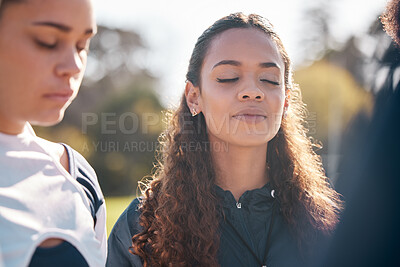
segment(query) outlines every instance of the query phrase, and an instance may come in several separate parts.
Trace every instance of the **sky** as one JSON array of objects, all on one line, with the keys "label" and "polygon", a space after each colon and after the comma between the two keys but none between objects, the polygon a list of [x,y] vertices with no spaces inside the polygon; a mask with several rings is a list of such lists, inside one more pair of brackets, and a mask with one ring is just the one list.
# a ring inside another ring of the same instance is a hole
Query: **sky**
[{"label": "sky", "polygon": [[190,56],[196,40],[207,27],[220,18],[234,12],[242,12],[246,14],[256,13],[270,20],[281,38],[291,58],[295,65],[301,65],[303,56],[301,46],[308,29],[304,25],[304,11],[309,8],[322,3],[327,4],[331,21],[329,25],[334,38],[337,43],[344,43],[349,36],[354,35],[362,36],[367,31],[369,26],[384,9],[387,0],[337,0],[333,1],[323,0],[199,0],[155,0],[151,1],[139,0],[95,0],[96,14],[99,24],[127,30],[133,30],[141,35],[148,50],[140,63],[159,79],[157,92],[165,106],[173,106],[177,104],[184,89],[186,72]]}]

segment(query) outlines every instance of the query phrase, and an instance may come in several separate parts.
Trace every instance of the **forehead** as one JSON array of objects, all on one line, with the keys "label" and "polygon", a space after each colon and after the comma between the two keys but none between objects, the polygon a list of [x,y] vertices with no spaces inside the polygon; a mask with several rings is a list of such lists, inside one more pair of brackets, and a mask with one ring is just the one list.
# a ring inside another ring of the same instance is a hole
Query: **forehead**
[{"label": "forehead", "polygon": [[26,0],[24,1],[18,1],[18,3],[10,3],[5,10],[5,15],[9,18],[8,22],[15,21],[19,21],[29,23],[33,21],[43,21],[59,23],[74,28],[95,28],[95,20],[93,15],[92,0]]},{"label": "forehead", "polygon": [[221,33],[214,38],[211,43],[204,60],[204,67],[223,60],[235,60],[245,64],[247,63],[252,64],[252,63],[257,64],[264,62],[273,62],[279,65],[281,69],[284,69],[284,63],[281,55],[274,41],[266,33],[261,30],[253,28],[239,28],[237,29],[230,29]]}]

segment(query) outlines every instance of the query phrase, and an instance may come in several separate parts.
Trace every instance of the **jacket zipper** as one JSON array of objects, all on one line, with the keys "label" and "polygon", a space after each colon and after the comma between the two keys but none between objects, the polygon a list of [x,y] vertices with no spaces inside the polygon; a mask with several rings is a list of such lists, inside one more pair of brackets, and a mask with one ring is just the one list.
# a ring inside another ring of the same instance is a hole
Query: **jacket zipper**
[{"label": "jacket zipper", "polygon": [[[248,230],[247,225],[245,222],[243,213],[242,208],[242,203],[240,201],[236,202],[236,212],[239,224],[241,224],[243,227],[245,231],[245,235],[247,236],[247,240],[250,240],[249,244],[255,252],[258,251],[254,249],[254,245],[253,240]],[[248,258],[248,263],[250,260],[250,258]]]}]

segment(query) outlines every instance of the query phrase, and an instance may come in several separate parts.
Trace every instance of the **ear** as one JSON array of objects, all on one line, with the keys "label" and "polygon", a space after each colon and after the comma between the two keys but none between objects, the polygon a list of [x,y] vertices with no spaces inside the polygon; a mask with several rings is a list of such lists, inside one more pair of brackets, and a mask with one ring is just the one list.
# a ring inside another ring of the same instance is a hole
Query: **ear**
[{"label": "ear", "polygon": [[193,113],[199,114],[202,110],[201,106],[200,91],[199,87],[194,86],[190,81],[188,81],[186,82],[185,93],[186,101],[189,108],[193,115]]}]

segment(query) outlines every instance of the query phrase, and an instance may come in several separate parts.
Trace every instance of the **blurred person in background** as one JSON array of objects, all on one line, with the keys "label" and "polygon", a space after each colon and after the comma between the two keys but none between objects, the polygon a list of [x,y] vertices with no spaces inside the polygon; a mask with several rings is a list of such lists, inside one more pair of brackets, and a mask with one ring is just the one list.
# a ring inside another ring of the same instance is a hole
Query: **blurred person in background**
[{"label": "blurred person in background", "polygon": [[53,125],[61,121],[65,110],[77,95],[84,73],[90,40],[97,31],[91,0],[1,0],[0,5],[0,244],[1,258],[5,266],[105,266],[106,256],[105,203],[95,172],[82,156],[67,145],[54,143],[37,137],[30,124],[46,126]]},{"label": "blurred person in background", "polygon": [[394,43],[388,47],[379,62],[380,69],[387,68],[388,72],[385,80],[381,85],[377,94],[372,118],[366,128],[358,129],[359,139],[344,155],[346,159],[344,171],[339,177],[340,189],[346,198],[346,210],[326,254],[321,255],[322,260],[317,262],[316,266],[400,266],[400,208],[400,168],[400,49],[400,0],[393,0],[387,3],[386,11],[382,14],[381,19],[384,29],[392,38]]},{"label": "blurred person in background", "polygon": [[330,187],[319,158],[313,151],[311,142],[306,136],[306,129],[302,126],[304,108],[299,89],[292,81],[291,62],[279,37],[269,22],[260,16],[235,13],[218,20],[199,37],[190,60],[185,91],[178,109],[171,115],[168,128],[161,136],[161,157],[152,181],[148,183],[143,195],[132,202],[115,224],[109,238],[107,266],[256,266],[307,266],[314,242],[329,235],[335,227],[342,204],[337,193]]}]

